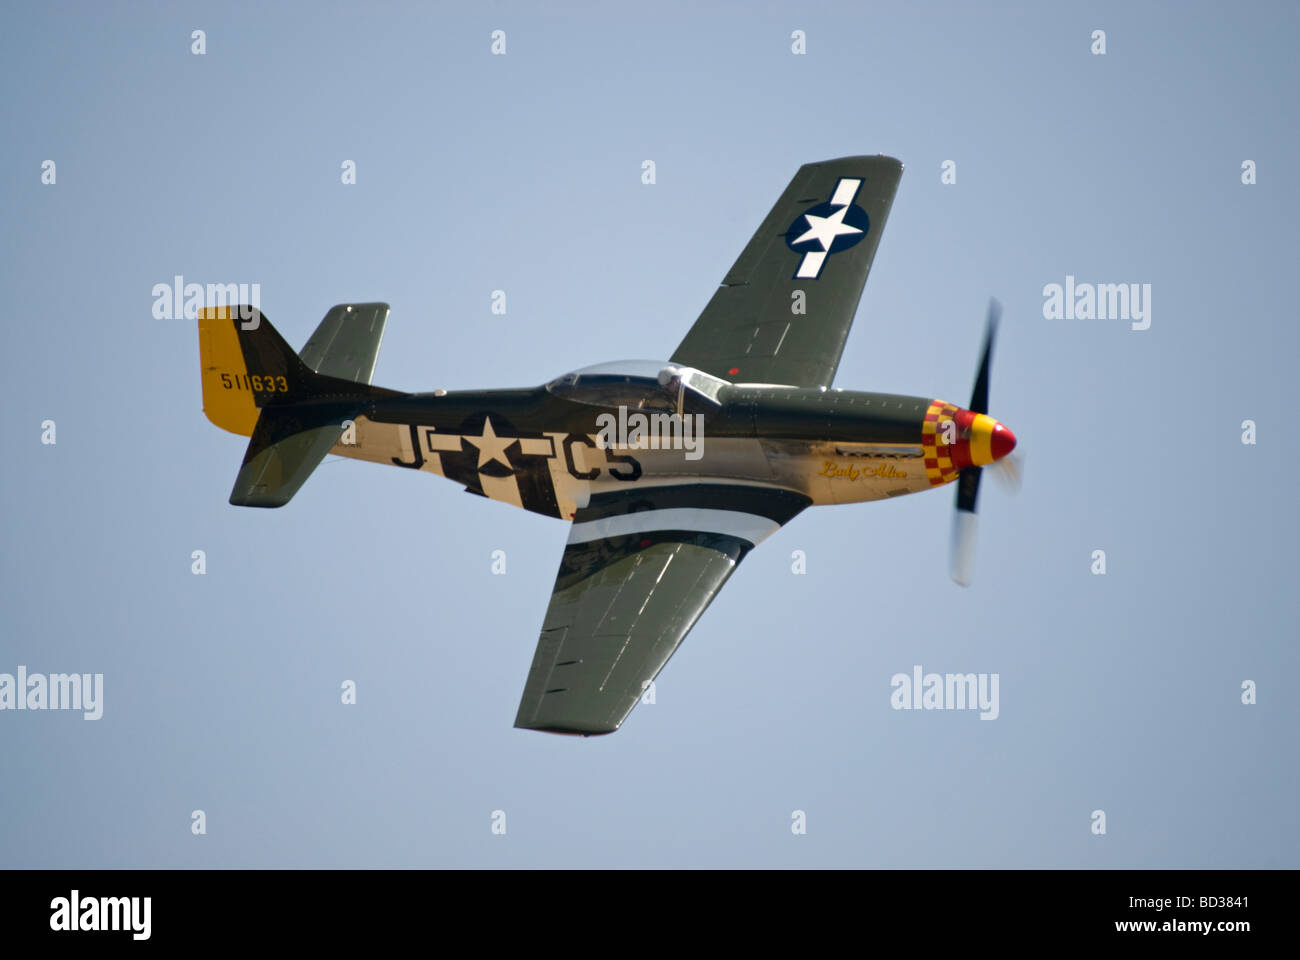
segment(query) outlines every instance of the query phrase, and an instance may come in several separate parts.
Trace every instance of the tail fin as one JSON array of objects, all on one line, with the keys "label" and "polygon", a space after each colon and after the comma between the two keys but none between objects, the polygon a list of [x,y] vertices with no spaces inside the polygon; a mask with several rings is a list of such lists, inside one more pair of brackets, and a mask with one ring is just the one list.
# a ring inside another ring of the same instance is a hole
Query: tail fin
[{"label": "tail fin", "polygon": [[344,421],[357,415],[374,396],[393,394],[369,385],[388,312],[386,304],[338,306],[329,312],[303,352],[311,357],[311,367],[295,353],[257,309],[249,306],[205,308],[198,319],[204,412],[214,425],[251,439],[229,500],[234,505],[277,507],[288,502],[341,436]]},{"label": "tail fin", "polygon": [[253,436],[261,408],[309,398],[308,380],[312,372],[256,308],[243,306],[201,309],[198,318],[204,411],[210,421],[221,428],[243,436]]}]

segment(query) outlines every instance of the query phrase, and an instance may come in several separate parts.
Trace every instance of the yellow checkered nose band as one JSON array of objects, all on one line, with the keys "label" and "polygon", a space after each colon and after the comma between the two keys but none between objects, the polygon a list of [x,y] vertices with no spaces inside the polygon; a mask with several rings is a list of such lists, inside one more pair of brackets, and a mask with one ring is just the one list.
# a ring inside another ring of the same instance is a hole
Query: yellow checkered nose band
[{"label": "yellow checkered nose band", "polygon": [[955,480],[959,476],[960,465],[954,461],[958,453],[959,429],[954,417],[962,411],[956,406],[941,400],[934,400],[929,407],[923,421],[921,442],[926,476],[932,486],[939,486]]}]

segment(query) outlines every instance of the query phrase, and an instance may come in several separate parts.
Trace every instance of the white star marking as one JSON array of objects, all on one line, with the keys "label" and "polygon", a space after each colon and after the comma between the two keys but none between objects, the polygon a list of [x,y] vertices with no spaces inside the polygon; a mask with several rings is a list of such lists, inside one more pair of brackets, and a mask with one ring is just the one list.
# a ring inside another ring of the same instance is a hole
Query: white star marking
[{"label": "white star marking", "polygon": [[505,456],[505,450],[511,445],[516,442],[516,438],[502,437],[496,436],[490,421],[490,417],[486,417],[481,437],[465,436],[465,440],[478,448],[479,452],[479,460],[476,468],[480,469],[487,463],[496,459],[510,469],[514,469]]},{"label": "white star marking", "polygon": [[821,245],[823,251],[829,251],[834,240],[837,236],[864,232],[860,229],[843,223],[843,219],[849,208],[846,204],[828,217],[822,217],[809,214],[804,215],[810,228],[793,242],[797,244],[810,240],[817,240]]}]

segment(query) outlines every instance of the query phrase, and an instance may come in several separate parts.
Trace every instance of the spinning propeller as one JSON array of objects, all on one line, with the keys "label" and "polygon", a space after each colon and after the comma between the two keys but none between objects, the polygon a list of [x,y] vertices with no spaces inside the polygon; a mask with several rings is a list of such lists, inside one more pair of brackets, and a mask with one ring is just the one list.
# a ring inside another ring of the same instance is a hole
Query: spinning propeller
[{"label": "spinning propeller", "polygon": [[951,551],[950,572],[953,580],[964,587],[972,581],[977,526],[976,508],[983,465],[992,465],[995,475],[1012,491],[1019,489],[1021,471],[1019,461],[1009,456],[1016,445],[1016,438],[1010,430],[988,417],[989,382],[992,351],[1001,309],[997,300],[990,300],[982,357],[968,410],[974,415],[965,428],[972,432],[971,451],[982,448],[982,456],[972,458],[975,464],[962,467],[958,478]]}]

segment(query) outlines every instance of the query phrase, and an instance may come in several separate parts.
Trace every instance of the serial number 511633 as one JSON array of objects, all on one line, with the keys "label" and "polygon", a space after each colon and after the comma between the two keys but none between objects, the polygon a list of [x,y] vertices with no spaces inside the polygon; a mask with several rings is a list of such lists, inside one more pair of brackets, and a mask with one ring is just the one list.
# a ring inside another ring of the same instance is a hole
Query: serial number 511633
[{"label": "serial number 511633", "polygon": [[243,375],[223,373],[220,376],[224,388],[230,390],[248,390],[252,392],[288,392],[289,388],[286,376],[280,375]]}]

